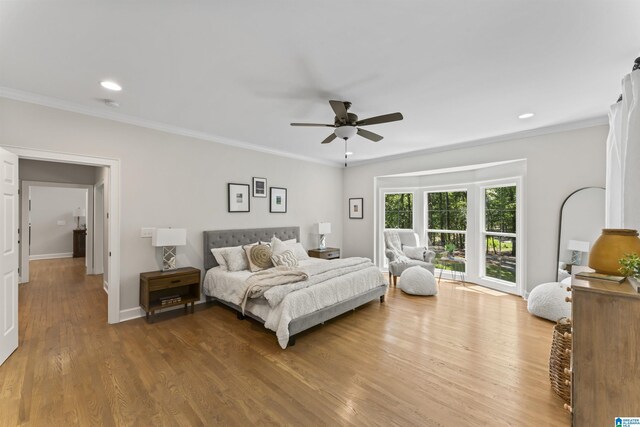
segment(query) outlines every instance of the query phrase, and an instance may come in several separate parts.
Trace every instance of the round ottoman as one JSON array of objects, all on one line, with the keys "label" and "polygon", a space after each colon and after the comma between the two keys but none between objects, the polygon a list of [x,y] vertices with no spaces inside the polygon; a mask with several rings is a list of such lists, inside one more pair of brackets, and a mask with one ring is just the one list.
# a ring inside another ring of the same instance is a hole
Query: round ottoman
[{"label": "round ottoman", "polygon": [[437,295],[437,287],[436,280],[433,275],[429,270],[418,266],[414,266],[403,271],[400,277],[399,288],[407,294],[429,296],[428,295]]},{"label": "round ottoman", "polygon": [[536,316],[544,318],[555,322],[564,317],[570,318],[571,314],[571,305],[564,299],[571,294],[566,289],[567,285],[556,282],[551,282],[538,285],[533,289],[529,295],[527,306],[530,313]]}]

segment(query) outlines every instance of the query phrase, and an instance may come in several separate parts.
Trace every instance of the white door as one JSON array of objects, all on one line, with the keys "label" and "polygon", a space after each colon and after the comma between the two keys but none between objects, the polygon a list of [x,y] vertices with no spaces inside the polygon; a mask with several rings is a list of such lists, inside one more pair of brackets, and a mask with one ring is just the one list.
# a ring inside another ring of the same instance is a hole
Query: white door
[{"label": "white door", "polygon": [[18,346],[18,254],[19,250],[18,233],[18,156],[0,148],[0,194],[2,198],[0,209],[0,323],[0,366]]}]

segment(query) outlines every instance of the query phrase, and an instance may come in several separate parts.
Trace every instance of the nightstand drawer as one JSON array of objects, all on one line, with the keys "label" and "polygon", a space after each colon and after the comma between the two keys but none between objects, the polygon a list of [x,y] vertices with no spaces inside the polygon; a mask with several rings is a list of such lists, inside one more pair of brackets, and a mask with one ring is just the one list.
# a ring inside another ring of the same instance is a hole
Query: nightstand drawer
[{"label": "nightstand drawer", "polygon": [[184,285],[188,285],[196,283],[199,283],[200,278],[199,274],[190,274],[192,275],[174,277],[160,278],[155,278],[149,279],[149,291],[154,291],[171,288],[179,287]]},{"label": "nightstand drawer", "polygon": [[340,248],[327,248],[325,249],[310,249],[307,254],[311,257],[330,260],[331,259],[340,259]]}]

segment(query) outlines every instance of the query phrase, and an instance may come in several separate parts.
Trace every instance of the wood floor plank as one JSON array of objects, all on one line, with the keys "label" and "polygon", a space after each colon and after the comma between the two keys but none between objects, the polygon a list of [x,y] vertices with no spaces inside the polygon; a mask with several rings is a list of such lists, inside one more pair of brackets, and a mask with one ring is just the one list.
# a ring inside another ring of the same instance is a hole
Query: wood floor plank
[{"label": "wood floor plank", "polygon": [[390,287],[385,304],[373,302],[301,334],[295,346],[281,350],[274,335],[252,320],[237,321],[234,311],[216,304],[200,304],[192,316],[180,310],[158,314],[155,324],[139,319],[115,325],[107,325],[107,301],[100,276],[84,276],[84,259],[39,260],[31,263],[31,283],[19,285],[20,348],[0,368],[0,426],[150,426],[270,425],[441,426],[464,425],[562,426],[571,424],[569,416],[562,408],[562,401],[549,389],[548,360],[553,324],[529,315],[522,299],[474,286],[442,281],[436,297],[412,297]]}]

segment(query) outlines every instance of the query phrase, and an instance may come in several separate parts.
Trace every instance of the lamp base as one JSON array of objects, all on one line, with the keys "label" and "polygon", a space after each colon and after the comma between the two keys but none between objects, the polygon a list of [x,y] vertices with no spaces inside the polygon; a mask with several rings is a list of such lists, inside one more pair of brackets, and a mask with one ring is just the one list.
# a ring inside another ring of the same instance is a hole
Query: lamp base
[{"label": "lamp base", "polygon": [[325,250],[326,248],[326,235],[322,234],[320,235],[319,248],[321,250]]},{"label": "lamp base", "polygon": [[163,264],[162,271],[171,271],[177,269],[176,264],[176,246],[163,246]]}]

